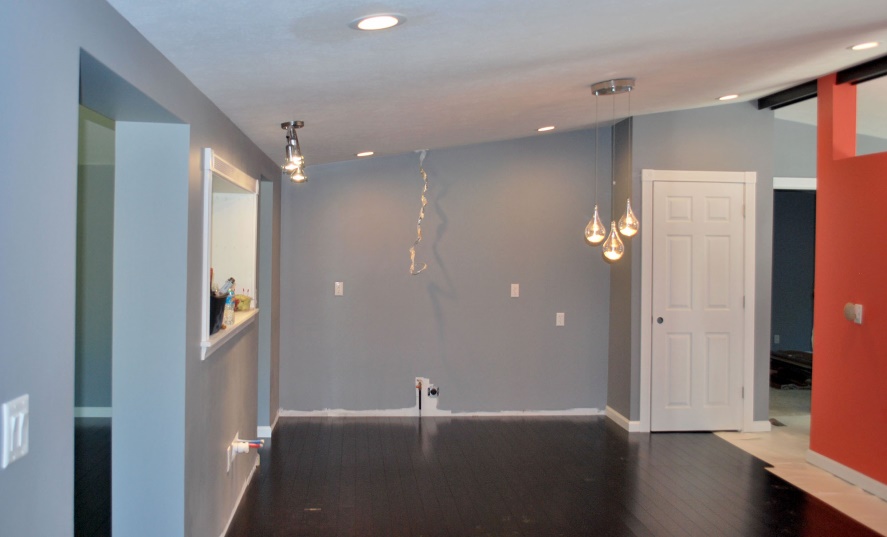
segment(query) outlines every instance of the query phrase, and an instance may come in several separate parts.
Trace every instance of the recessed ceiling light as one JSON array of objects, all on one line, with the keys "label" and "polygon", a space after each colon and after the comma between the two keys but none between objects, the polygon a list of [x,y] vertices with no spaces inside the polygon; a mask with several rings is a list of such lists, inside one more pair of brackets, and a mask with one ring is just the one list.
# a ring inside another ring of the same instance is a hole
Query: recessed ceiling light
[{"label": "recessed ceiling light", "polygon": [[850,50],[855,51],[859,51],[871,49],[880,46],[880,42],[873,41],[871,42],[862,43],[849,47]]},{"label": "recessed ceiling light", "polygon": [[725,95],[718,98],[718,100],[723,101],[727,101],[735,99],[739,97],[739,95],[737,94],[728,94],[730,95]]},{"label": "recessed ceiling light", "polygon": [[366,152],[361,152],[356,154],[357,157],[366,157],[374,155],[374,152],[372,151],[364,151]]},{"label": "recessed ceiling light", "polygon": [[369,15],[356,19],[349,24],[350,28],[361,30],[370,31],[387,29],[404,23],[406,19],[403,15],[392,13],[377,14]]},{"label": "recessed ceiling light", "polygon": [[546,127],[541,127],[536,130],[539,132],[545,132],[550,131],[555,129],[555,126],[544,126]]}]

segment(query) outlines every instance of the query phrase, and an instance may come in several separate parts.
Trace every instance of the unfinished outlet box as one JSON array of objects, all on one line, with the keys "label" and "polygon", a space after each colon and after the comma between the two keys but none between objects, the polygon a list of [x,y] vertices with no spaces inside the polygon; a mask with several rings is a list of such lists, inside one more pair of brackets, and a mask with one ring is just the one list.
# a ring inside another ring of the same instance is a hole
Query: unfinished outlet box
[{"label": "unfinished outlet box", "polygon": [[227,463],[226,469],[226,473],[230,473],[233,463],[237,453],[234,449],[234,445],[239,439],[239,430],[235,436],[231,443],[228,444],[226,452],[226,459]]}]

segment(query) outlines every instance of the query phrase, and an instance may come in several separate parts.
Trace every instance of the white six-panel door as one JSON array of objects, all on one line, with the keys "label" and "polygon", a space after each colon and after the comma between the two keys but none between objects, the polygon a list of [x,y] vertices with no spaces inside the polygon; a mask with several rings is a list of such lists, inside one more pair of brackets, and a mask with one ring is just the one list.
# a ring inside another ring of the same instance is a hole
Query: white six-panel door
[{"label": "white six-panel door", "polygon": [[743,412],[742,402],[744,317],[743,304],[744,274],[743,211],[744,185],[735,183],[677,182],[654,182],[653,189],[653,226],[651,419],[650,426],[652,431],[698,430],[735,430],[742,428]]}]

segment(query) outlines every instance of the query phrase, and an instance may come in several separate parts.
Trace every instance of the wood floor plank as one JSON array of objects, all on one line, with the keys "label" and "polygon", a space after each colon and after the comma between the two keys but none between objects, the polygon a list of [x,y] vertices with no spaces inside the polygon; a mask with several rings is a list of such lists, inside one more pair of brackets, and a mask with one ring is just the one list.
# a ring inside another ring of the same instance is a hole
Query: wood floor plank
[{"label": "wood floor plank", "polygon": [[[564,536],[682,536],[689,535],[784,536],[838,535],[867,537],[878,535],[767,471],[765,464],[711,434],[692,433],[628,434],[601,417],[532,418],[500,418],[281,418],[272,438],[260,451],[261,465],[234,518],[227,536],[424,536],[459,537],[477,535]],[[75,535],[110,535],[110,422],[83,424],[75,427]]]}]

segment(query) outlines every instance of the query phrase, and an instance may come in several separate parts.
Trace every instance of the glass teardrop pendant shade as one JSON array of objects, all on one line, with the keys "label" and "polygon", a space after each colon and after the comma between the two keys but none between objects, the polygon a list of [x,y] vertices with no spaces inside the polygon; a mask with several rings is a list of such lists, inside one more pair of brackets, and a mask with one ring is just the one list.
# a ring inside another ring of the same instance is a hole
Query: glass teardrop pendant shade
[{"label": "glass teardrop pendant shade", "polygon": [[639,229],[639,222],[632,211],[629,198],[627,201],[625,214],[619,219],[618,228],[621,234],[627,237],[631,237],[638,233]]},{"label": "glass teardrop pendant shade", "polygon": [[604,240],[606,236],[606,230],[599,216],[598,207],[599,206],[595,205],[593,218],[589,222],[585,229],[585,239],[591,244],[596,246]]},{"label": "glass teardrop pendant shade", "polygon": [[624,252],[624,244],[620,238],[616,230],[616,222],[612,220],[609,234],[603,245],[603,254],[605,258],[611,261],[615,261],[620,259]]}]

